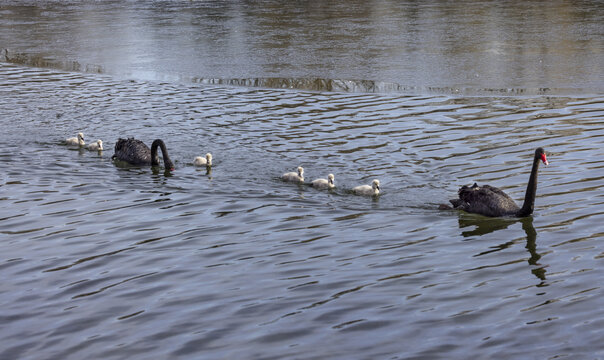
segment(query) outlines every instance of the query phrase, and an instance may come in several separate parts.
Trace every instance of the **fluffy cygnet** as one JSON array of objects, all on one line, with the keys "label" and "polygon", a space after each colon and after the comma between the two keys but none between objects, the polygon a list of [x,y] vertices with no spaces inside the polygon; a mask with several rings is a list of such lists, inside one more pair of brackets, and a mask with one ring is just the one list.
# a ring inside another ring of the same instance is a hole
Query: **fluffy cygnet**
[{"label": "fluffy cygnet", "polygon": [[328,179],[317,179],[312,181],[312,186],[318,189],[331,189],[335,187],[334,180],[334,176],[333,174],[329,174],[327,178]]},{"label": "fluffy cygnet", "polygon": [[300,165],[297,169],[297,173],[295,172],[289,172],[282,175],[282,179],[285,181],[292,182],[296,182],[300,183],[304,182],[304,178],[303,176],[304,170]]},{"label": "fluffy cygnet", "polygon": [[101,151],[103,150],[102,139],[101,141],[100,139],[95,142],[91,143],[87,146],[87,149],[91,151]]},{"label": "fluffy cygnet", "polygon": [[209,153],[208,152],[205,156],[205,158],[200,156],[194,158],[194,162],[193,162],[195,166],[211,166],[212,164],[212,155]]},{"label": "fluffy cygnet", "polygon": [[67,144],[68,145],[83,146],[85,145],[83,132],[82,134],[81,132],[77,134],[77,137],[72,137],[65,140]]},{"label": "fluffy cygnet", "polygon": [[378,195],[380,191],[380,183],[378,179],[373,180],[371,187],[370,185],[364,185],[358,186],[353,188],[354,193],[358,195]]}]

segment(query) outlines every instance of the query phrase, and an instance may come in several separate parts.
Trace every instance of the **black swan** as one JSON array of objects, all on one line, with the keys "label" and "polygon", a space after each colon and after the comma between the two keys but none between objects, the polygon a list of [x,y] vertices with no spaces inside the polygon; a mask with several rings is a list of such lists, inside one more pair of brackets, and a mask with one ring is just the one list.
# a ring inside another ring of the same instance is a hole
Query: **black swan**
[{"label": "black swan", "polygon": [[549,164],[547,160],[545,151],[539,147],[535,151],[532,168],[526,191],[524,202],[521,208],[517,206],[513,199],[501,190],[495,187],[487,185],[479,186],[475,183],[471,186],[462,186],[458,192],[460,199],[454,199],[450,201],[454,208],[491,217],[509,216],[524,217],[531,215],[533,213],[535,196],[537,187],[537,173],[540,160],[546,165]]},{"label": "black swan", "polygon": [[115,145],[115,153],[112,158],[135,165],[144,165],[159,166],[159,158],[157,154],[157,148],[161,147],[165,169],[174,170],[174,166],[168,155],[166,147],[163,141],[159,139],[154,140],[150,149],[142,141],[132,138],[125,139],[119,138]]}]

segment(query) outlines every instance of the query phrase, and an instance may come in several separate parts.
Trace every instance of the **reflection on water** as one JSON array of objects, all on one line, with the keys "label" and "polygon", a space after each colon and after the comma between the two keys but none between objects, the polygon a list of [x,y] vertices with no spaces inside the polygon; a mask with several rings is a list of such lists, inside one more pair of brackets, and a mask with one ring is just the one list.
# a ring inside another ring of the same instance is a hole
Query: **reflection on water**
[{"label": "reflection on water", "polygon": [[[598,282],[602,276],[600,239],[602,171],[599,144],[604,135],[604,99],[598,96],[466,97],[320,92],[122,80],[105,75],[61,72],[0,63],[0,114],[6,130],[0,134],[0,160],[6,170],[0,174],[0,221],[3,285],[0,301],[5,305],[1,341],[10,345],[0,352],[0,358],[36,357],[43,352],[59,358],[108,357],[115,346],[128,357],[199,355],[212,358],[321,357],[395,357],[404,345],[406,357],[428,358],[445,353],[454,359],[476,354],[487,357],[516,357],[539,346],[549,358],[569,353],[558,344],[574,344],[573,355],[593,354],[602,336],[597,311],[603,307]],[[534,216],[526,219],[494,219],[437,208],[466,181],[488,182],[501,187],[517,201],[524,193],[534,147],[547,147],[553,164],[541,170]],[[122,137],[164,138],[177,170],[165,174],[161,167],[118,167],[110,160],[115,140]],[[301,164],[309,180],[335,173],[337,189],[329,192],[282,182],[278,176]],[[100,154],[69,149],[62,140],[77,131],[105,141],[108,150]],[[351,195],[350,188],[379,177],[383,190],[379,200]],[[214,153],[215,163],[210,172],[193,166],[194,157],[206,152]]]},{"label": "reflection on water", "polygon": [[[541,256],[537,251],[537,232],[533,224],[533,217],[515,218],[491,218],[478,215],[460,212],[458,218],[459,228],[462,229],[469,227],[474,227],[474,229],[460,232],[463,237],[472,237],[485,235],[499,230],[503,230],[514,225],[521,224],[526,236],[526,248],[529,252],[530,256],[527,263],[532,267],[531,272],[541,280],[546,281],[545,275],[546,271],[538,262]],[[504,250],[517,243],[516,239],[493,247],[489,250],[483,251],[474,256],[481,256]]]},{"label": "reflection on water", "polygon": [[[288,2],[265,0],[255,3],[211,1],[98,2],[94,3],[15,1],[0,2],[0,68],[0,235],[1,303],[0,358],[297,358],[521,358],[538,353],[539,358],[590,358],[602,356],[602,219],[603,167],[600,154],[604,130],[602,3],[596,2],[551,3],[458,1],[433,3],[360,1]],[[532,153],[538,145],[546,148],[553,165],[541,171],[534,215],[525,219],[489,219],[436,208],[466,182],[491,182],[518,200],[524,195]],[[165,139],[177,170],[165,173],[161,167],[118,167],[110,160],[116,139],[130,136]],[[281,182],[280,174],[302,165],[309,180],[335,173],[337,188],[332,192]],[[104,141],[104,153],[68,149],[62,141],[79,131]],[[350,194],[350,188],[379,177],[383,191],[378,200]],[[212,170],[193,167],[193,158],[209,151],[216,157]]]},{"label": "reflection on water", "polygon": [[488,1],[389,2],[377,1],[284,2],[280,0],[265,0],[252,4],[231,1],[99,2],[93,4],[5,1],[0,4],[0,48],[10,49],[8,58],[17,63],[38,66],[56,66],[65,70],[98,72],[152,80],[198,80],[205,83],[329,90],[431,92],[447,93],[528,94],[592,93],[604,90],[602,58],[604,45],[601,28],[604,17],[604,3],[596,1],[571,2],[558,1],[547,4],[514,1],[498,4]]},{"label": "reflection on water", "polygon": [[[97,73],[100,74],[104,72],[102,66],[88,64],[84,66],[77,61],[71,60],[66,60],[52,59],[40,54],[34,54],[15,52],[9,50],[9,49],[4,48],[0,50],[0,61],[5,62],[36,67],[61,69],[69,71],[93,73]],[[62,114],[57,113],[57,118],[61,118]]]},{"label": "reflection on water", "polygon": [[512,224],[519,222],[521,219],[508,217],[496,218],[490,218],[479,215],[471,215],[461,211],[458,218],[459,228],[462,229],[472,226],[475,228],[471,230],[462,231],[461,236],[467,237],[487,234],[499,230],[508,228]]},{"label": "reflection on water", "polygon": [[[280,78],[276,77],[268,78],[201,78],[195,77],[187,78],[181,75],[180,79],[207,85],[219,85],[292,89],[316,91],[327,91],[365,93],[413,93],[450,94],[480,95],[557,95],[571,92],[594,91],[591,89],[585,89],[551,88],[547,87],[531,88],[527,87],[487,88],[468,87],[460,86],[450,87],[406,85],[385,81],[317,78]],[[104,73],[103,66],[89,64],[82,66],[79,62],[51,59],[45,57],[38,54],[15,53],[3,48],[0,54],[0,61],[23,65],[61,69],[71,71],[81,71],[89,73]]]},{"label": "reflection on water", "polygon": [[538,262],[541,256],[537,251],[537,245],[536,241],[537,237],[537,232],[533,225],[532,217],[522,218],[522,229],[526,232],[527,238],[527,242],[526,247],[531,255],[528,261],[529,265],[533,265],[532,273],[540,279],[544,281],[546,280],[545,274],[546,272],[545,267],[541,266]]}]

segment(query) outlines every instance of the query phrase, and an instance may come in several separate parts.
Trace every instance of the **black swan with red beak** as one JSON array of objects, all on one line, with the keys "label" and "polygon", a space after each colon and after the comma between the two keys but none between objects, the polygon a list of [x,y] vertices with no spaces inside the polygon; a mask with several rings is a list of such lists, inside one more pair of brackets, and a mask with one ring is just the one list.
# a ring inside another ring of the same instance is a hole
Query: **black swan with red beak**
[{"label": "black swan with red beak", "polygon": [[526,217],[533,213],[537,184],[537,174],[540,160],[546,165],[549,164],[547,160],[545,151],[540,147],[535,150],[531,173],[527,187],[523,205],[520,208],[511,197],[498,188],[487,185],[479,186],[475,183],[471,186],[462,186],[458,192],[459,198],[450,201],[454,208],[491,217],[511,216],[520,217]]},{"label": "black swan with red beak", "polygon": [[159,158],[157,152],[158,147],[161,149],[164,163],[166,170],[174,170],[174,165],[169,157],[165,144],[161,139],[154,140],[150,148],[141,141],[133,138],[124,139],[120,138],[115,145],[115,152],[112,158],[135,165],[144,165],[159,166]]}]

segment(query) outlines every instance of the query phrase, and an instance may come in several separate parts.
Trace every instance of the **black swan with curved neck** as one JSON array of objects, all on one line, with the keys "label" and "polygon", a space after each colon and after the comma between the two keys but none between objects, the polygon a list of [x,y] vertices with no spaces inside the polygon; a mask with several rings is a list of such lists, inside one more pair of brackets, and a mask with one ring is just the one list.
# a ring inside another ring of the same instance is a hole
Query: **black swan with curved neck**
[{"label": "black swan with curved neck", "polygon": [[165,144],[161,139],[154,140],[150,148],[141,141],[133,138],[125,139],[119,138],[115,145],[115,152],[112,158],[135,165],[144,165],[159,166],[159,158],[157,152],[158,147],[161,148],[165,169],[174,170],[174,165],[169,157]]},{"label": "black swan with curved neck", "polygon": [[460,209],[471,213],[475,213],[493,217],[507,216],[526,217],[533,213],[537,184],[537,173],[540,160],[546,165],[549,164],[547,160],[545,151],[539,147],[535,151],[532,168],[524,200],[522,207],[518,207],[514,200],[501,190],[495,187],[487,185],[479,186],[475,183],[471,186],[462,186],[458,192],[459,198],[450,201],[455,209]]}]

